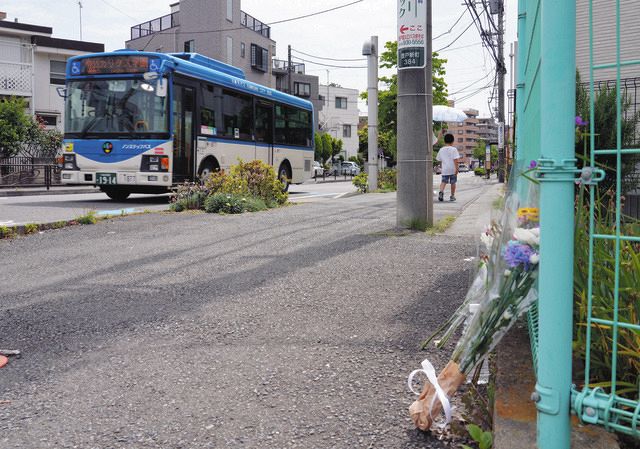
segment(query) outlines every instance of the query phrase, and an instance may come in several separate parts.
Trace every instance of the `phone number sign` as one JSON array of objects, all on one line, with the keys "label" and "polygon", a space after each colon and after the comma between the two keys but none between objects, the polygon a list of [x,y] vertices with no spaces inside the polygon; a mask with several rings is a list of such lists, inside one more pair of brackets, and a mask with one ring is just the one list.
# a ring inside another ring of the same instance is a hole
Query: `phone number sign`
[{"label": "phone number sign", "polygon": [[424,68],[426,63],[425,57],[426,39],[426,0],[398,0],[398,69],[417,68]]}]

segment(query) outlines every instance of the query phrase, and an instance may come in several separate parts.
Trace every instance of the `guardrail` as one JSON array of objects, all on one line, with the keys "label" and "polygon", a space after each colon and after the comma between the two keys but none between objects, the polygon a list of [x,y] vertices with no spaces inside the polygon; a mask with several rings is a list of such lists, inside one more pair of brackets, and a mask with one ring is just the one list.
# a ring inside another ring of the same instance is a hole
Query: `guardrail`
[{"label": "guardrail", "polygon": [[[46,187],[48,191],[52,185],[57,185],[61,184],[60,175],[61,168],[55,163],[39,163],[30,161],[26,163],[4,162],[0,160],[0,188],[5,187],[16,187],[20,186],[25,187]],[[18,159],[32,159],[30,158],[15,158]]]}]

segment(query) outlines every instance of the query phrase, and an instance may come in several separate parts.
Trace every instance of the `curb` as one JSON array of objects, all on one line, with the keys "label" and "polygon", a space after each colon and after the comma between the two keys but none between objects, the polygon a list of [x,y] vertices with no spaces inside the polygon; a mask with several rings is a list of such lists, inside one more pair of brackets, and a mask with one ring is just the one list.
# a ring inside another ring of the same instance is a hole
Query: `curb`
[{"label": "curb", "polygon": [[40,189],[36,190],[6,190],[0,189],[0,197],[34,196],[46,195],[69,194],[101,193],[100,189],[94,188],[78,188],[74,189],[70,188],[57,188],[55,187],[48,190],[44,190]]}]

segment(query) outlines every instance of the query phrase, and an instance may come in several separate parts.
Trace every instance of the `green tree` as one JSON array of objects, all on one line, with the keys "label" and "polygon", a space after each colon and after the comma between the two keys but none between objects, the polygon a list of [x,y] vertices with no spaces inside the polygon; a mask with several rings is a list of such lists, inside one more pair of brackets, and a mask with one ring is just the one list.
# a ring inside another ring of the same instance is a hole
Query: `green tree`
[{"label": "green tree", "polygon": [[323,151],[323,144],[321,134],[317,132],[315,132],[314,137],[314,160],[324,162],[322,157]]},{"label": "green tree", "polygon": [[0,157],[9,157],[15,155],[22,149],[22,145],[25,139],[32,120],[26,113],[26,103],[22,98],[11,98],[0,101]]},{"label": "green tree", "polygon": [[332,157],[333,148],[332,143],[332,136],[331,136],[327,133],[323,133],[322,136],[323,148],[322,155],[323,159],[323,163],[324,163]]},{"label": "green tree", "polygon": [[339,156],[343,149],[343,141],[340,139],[336,138],[332,138],[332,156]]},{"label": "green tree", "polygon": [[485,140],[481,139],[479,139],[476,143],[476,144],[473,150],[473,158],[477,159],[481,162],[484,163],[484,162],[486,155],[486,144]]},{"label": "green tree", "polygon": [[57,129],[46,129],[44,123],[37,116],[35,120],[30,118],[26,129],[22,149],[22,154],[32,157],[47,158],[54,158],[62,146],[63,136]]}]

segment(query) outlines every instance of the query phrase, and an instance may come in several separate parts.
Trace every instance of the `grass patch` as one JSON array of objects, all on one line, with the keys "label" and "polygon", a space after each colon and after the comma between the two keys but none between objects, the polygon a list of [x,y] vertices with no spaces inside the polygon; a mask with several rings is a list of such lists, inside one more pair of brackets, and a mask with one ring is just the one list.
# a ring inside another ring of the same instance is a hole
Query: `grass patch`
[{"label": "grass patch", "polygon": [[34,223],[29,223],[24,225],[24,233],[27,234],[32,234],[38,232],[39,228],[39,225]]},{"label": "grass patch", "polygon": [[437,222],[432,226],[425,229],[428,234],[432,236],[434,235],[443,233],[455,222],[456,218],[455,216],[446,216]]},{"label": "grass patch", "polygon": [[504,209],[505,203],[505,197],[506,196],[502,195],[498,197],[492,202],[492,205],[493,209],[500,210]]},{"label": "grass patch", "polygon": [[54,229],[59,229],[64,227],[67,225],[67,221],[63,220],[59,220],[61,221],[57,221],[51,224],[51,228]]},{"label": "grass patch", "polygon": [[77,223],[87,225],[91,224],[95,224],[97,222],[96,211],[92,210],[90,210],[84,215],[79,216],[74,219]]},{"label": "grass patch", "polygon": [[16,236],[18,231],[16,226],[11,227],[3,225],[1,226],[0,227],[0,238],[12,238]]}]

